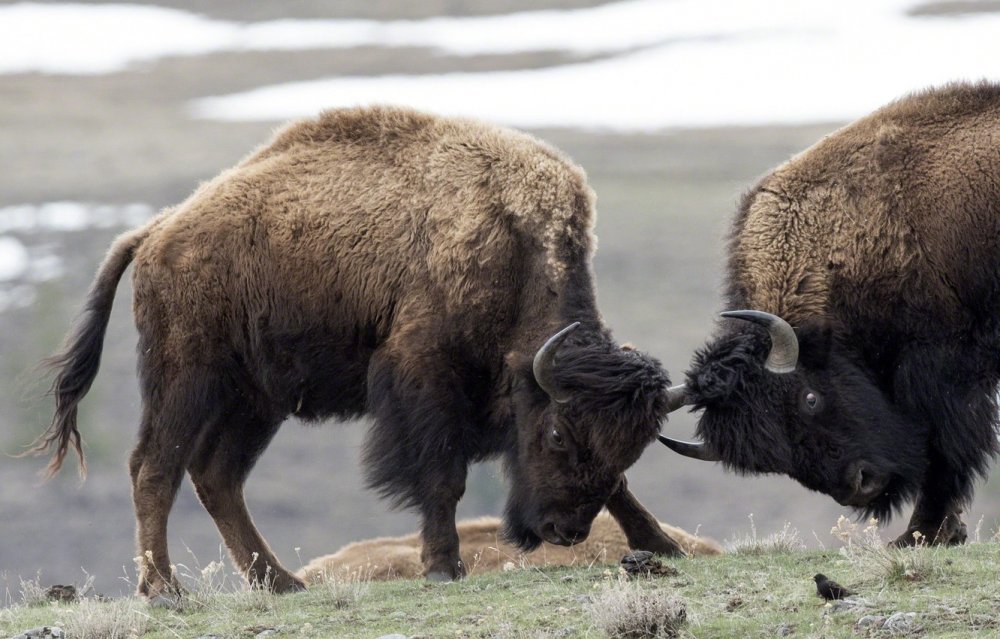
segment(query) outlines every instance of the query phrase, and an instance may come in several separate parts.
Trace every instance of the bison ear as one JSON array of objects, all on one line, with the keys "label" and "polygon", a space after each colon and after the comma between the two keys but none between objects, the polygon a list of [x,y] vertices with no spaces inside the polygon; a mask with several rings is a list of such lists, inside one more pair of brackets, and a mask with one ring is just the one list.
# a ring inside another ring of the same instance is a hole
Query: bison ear
[{"label": "bison ear", "polygon": [[738,386],[739,371],[723,362],[711,362],[689,374],[687,385],[689,392],[694,404],[710,404],[728,399],[734,392]]},{"label": "bison ear", "polygon": [[703,406],[729,400],[743,383],[746,376],[756,376],[761,374],[763,370],[764,349],[769,347],[769,341],[760,338],[767,335],[761,330],[755,328],[753,332],[736,334],[704,347],[696,353],[693,367],[687,374],[687,390],[690,404]]}]

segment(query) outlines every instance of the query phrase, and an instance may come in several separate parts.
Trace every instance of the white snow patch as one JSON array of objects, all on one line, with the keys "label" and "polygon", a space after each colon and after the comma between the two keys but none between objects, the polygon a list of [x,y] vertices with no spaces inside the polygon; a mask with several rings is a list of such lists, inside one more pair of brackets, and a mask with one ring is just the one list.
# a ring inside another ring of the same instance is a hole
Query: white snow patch
[{"label": "white snow patch", "polygon": [[17,279],[24,275],[28,270],[30,262],[27,249],[20,241],[15,238],[7,236],[0,236],[0,282],[8,281]]},{"label": "white snow patch", "polygon": [[119,226],[131,227],[141,225],[154,215],[153,207],[143,203],[132,203],[121,205],[114,205],[65,201],[59,201],[40,204],[25,204],[0,207],[0,233],[9,232],[75,232],[93,228],[107,228]]},{"label": "white snow patch", "polygon": [[190,104],[194,117],[224,120],[280,120],[311,115],[324,108],[381,103],[399,103],[442,114],[472,116],[524,127],[577,127],[640,131],[667,128],[852,120],[901,95],[930,86],[963,79],[1000,78],[996,60],[1000,59],[1000,15],[978,16],[975,20],[912,18],[899,13],[869,10],[869,4],[852,1],[835,4],[854,19],[832,21],[824,28],[764,35],[749,33],[717,40],[703,39],[670,43],[600,61],[533,70],[480,73],[338,78],[265,87],[232,95],[199,99]]},{"label": "white snow patch", "polygon": [[850,120],[904,93],[953,80],[1000,77],[1000,15],[991,12],[969,16],[907,16],[906,11],[921,0],[846,0],[820,3],[797,0],[626,0],[583,9],[532,11],[485,17],[439,17],[422,20],[279,20],[249,23],[219,20],[165,7],[121,4],[23,3],[0,6],[0,72],[107,73],[168,56],[199,55],[221,51],[330,49],[364,45],[391,47],[426,46],[454,55],[554,50],[570,53],[613,55],[599,61],[533,70],[412,76],[350,77],[282,85],[194,101],[190,111],[197,117],[224,120],[279,120],[313,114],[324,108],[373,103],[399,103],[443,114],[466,115],[526,127],[581,127],[639,131],[666,128]]},{"label": "white snow patch", "polygon": [[867,3],[853,0],[837,3],[815,3],[796,0],[628,0],[584,9],[531,11],[483,17],[438,17],[421,20],[279,20],[250,23],[216,20],[179,10],[145,5],[23,2],[0,7],[0,73],[31,72],[97,74],[113,72],[168,56],[191,56],[223,51],[332,49],[367,45],[391,47],[422,46],[457,55],[556,50],[581,54],[622,51],[678,39],[713,37],[758,32],[825,30],[912,5],[917,0],[880,0]]}]

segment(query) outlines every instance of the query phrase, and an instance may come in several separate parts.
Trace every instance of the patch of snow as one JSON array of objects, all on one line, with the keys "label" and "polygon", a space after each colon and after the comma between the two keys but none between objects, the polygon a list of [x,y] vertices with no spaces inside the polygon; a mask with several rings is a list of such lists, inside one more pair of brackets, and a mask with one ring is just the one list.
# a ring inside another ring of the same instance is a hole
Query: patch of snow
[{"label": "patch of snow", "polygon": [[17,279],[23,276],[28,270],[30,262],[27,249],[20,241],[15,238],[7,236],[0,236],[0,282],[8,281]]},{"label": "patch of snow", "polygon": [[440,114],[470,116],[527,128],[576,127],[636,131],[676,128],[851,120],[913,90],[962,79],[1000,78],[996,60],[1000,59],[1000,15],[977,16],[976,20],[915,18],[867,9],[868,4],[835,3],[856,19],[836,21],[822,29],[776,34],[745,34],[718,40],[704,39],[670,43],[598,61],[533,70],[405,76],[349,77],[283,84],[193,101],[189,106],[194,117],[231,121],[279,120],[312,115],[324,108],[396,102]]},{"label": "patch of snow", "polygon": [[153,216],[154,211],[151,206],[141,203],[132,203],[121,205],[114,205],[61,201],[38,204],[25,204],[0,207],[0,233],[11,232],[75,232],[93,228],[109,228],[118,226],[133,227],[141,225]]}]

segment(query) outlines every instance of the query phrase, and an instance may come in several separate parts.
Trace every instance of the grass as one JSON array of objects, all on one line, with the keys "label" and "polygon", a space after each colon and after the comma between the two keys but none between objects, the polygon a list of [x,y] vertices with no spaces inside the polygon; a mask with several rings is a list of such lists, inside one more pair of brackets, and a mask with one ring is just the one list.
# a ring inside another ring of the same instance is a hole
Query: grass
[{"label": "grass", "polygon": [[[71,605],[40,602],[38,582],[22,582],[20,600],[0,610],[0,637],[9,637],[38,626],[61,626],[69,639],[165,638],[214,636],[249,639],[268,629],[299,637],[375,637],[396,632],[409,636],[490,639],[601,637],[878,637],[901,636],[952,637],[995,637],[1000,629],[1000,592],[996,587],[996,567],[1000,562],[1000,545],[992,541],[951,548],[888,549],[873,526],[862,527],[842,521],[833,532],[846,542],[840,550],[803,550],[783,537],[723,556],[672,561],[678,572],[676,576],[631,580],[607,567],[521,568],[505,572],[479,574],[457,583],[434,585],[420,581],[370,582],[364,574],[346,575],[303,593],[281,596],[236,587],[238,576],[225,574],[217,562],[187,573],[194,581],[190,593],[176,609],[152,608],[133,598],[104,601],[89,599]],[[812,576],[819,571],[859,592],[859,606],[828,605],[816,595]],[[859,619],[914,612],[909,625],[892,631],[877,624],[858,626]]]}]

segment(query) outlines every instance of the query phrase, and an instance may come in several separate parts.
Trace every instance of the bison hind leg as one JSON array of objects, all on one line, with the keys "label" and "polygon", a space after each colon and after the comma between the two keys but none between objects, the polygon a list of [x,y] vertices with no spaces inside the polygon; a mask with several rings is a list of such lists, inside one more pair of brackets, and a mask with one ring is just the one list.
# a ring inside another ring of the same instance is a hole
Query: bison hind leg
[{"label": "bison hind leg", "polygon": [[263,409],[248,406],[245,400],[230,402],[226,411],[211,423],[201,438],[188,466],[189,474],[200,501],[213,518],[234,563],[253,587],[265,588],[279,593],[305,590],[305,583],[283,567],[253,523],[244,498],[243,486],[250,471],[279,428],[282,418]]},{"label": "bison hind leg", "polygon": [[138,594],[153,602],[173,601],[180,595],[180,587],[169,558],[167,535],[167,521],[181,481],[202,425],[213,411],[214,397],[207,385],[183,383],[185,379],[194,380],[194,375],[180,375],[161,385],[147,377],[143,379],[144,402],[138,442],[130,457],[129,467],[132,484],[132,493],[137,525],[137,562],[139,569]]}]

